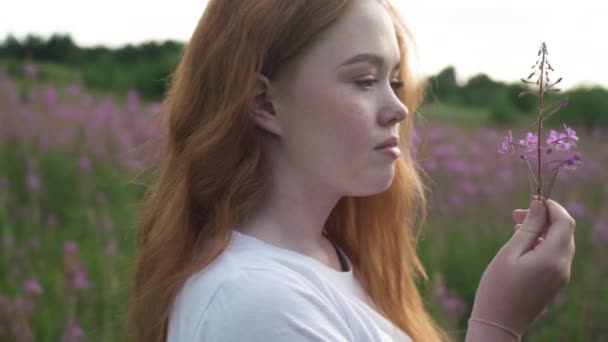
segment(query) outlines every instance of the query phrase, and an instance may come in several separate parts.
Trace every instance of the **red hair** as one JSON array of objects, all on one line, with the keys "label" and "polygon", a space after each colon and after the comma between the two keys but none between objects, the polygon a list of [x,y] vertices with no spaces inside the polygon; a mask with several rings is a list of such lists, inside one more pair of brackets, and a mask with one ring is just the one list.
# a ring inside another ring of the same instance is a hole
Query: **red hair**
[{"label": "red hair", "polygon": [[[247,114],[252,107],[251,96],[259,72],[273,80],[292,59],[304,50],[348,9],[354,0],[210,0],[172,78],[164,101],[163,132],[163,157],[152,185],[147,193],[138,228],[138,249],[131,295],[128,332],[135,341],[152,342],[165,340],[171,306],[178,292],[189,276],[203,268],[222,252],[230,239],[231,231],[263,197],[272,176],[268,168],[268,156],[259,130]],[[427,214],[425,188],[419,175],[421,168],[413,159],[409,143],[413,128],[413,115],[409,115],[400,127],[403,157],[396,162],[396,175],[389,189],[379,194],[366,197],[343,197],[329,215],[325,229],[330,238],[347,253],[362,284],[382,314],[416,341],[430,342],[447,340],[447,336],[435,324],[425,309],[416,282],[421,277],[427,282],[428,278],[416,252],[416,245]],[[396,11],[388,2],[382,1],[393,20],[401,55],[401,78],[406,86],[396,93],[413,114],[422,101],[426,80],[414,76],[410,58],[414,40]]]}]

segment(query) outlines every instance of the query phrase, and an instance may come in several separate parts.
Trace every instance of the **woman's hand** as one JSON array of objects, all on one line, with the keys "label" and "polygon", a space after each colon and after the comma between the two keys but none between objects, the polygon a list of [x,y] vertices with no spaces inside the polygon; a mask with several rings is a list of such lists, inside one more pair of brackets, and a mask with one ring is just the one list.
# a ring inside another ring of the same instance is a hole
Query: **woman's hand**
[{"label": "woman's hand", "polygon": [[514,235],[500,250],[486,269],[479,284],[471,317],[494,322],[506,327],[519,334],[523,334],[541,313],[551,302],[560,290],[569,283],[572,262],[575,252],[574,234],[576,222],[563,207],[553,200],[548,200],[544,203],[534,200],[541,205],[537,207],[531,206],[531,210],[515,210],[512,215],[516,223]]}]

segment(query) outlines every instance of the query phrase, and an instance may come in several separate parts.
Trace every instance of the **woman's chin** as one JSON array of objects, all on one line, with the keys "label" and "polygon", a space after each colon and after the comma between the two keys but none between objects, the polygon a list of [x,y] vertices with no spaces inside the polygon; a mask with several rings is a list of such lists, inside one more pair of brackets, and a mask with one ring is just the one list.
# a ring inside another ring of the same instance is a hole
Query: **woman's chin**
[{"label": "woman's chin", "polygon": [[389,189],[392,184],[394,177],[394,171],[386,174],[381,177],[376,177],[373,182],[368,182],[364,187],[360,187],[359,190],[350,195],[352,196],[358,196],[362,197],[366,196],[370,196],[382,193]]}]

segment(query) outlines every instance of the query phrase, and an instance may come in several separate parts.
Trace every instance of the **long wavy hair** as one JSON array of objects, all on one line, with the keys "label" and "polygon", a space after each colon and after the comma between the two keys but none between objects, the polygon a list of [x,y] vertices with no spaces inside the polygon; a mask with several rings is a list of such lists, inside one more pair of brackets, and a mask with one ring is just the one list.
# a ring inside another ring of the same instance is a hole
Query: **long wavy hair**
[{"label": "long wavy hair", "polygon": [[[272,176],[268,167],[269,157],[263,143],[263,134],[247,114],[253,108],[252,96],[258,72],[273,80],[292,59],[300,54],[347,10],[354,0],[210,0],[170,80],[161,117],[163,143],[162,155],[139,215],[134,276],[129,304],[128,338],[140,342],[160,342],[165,340],[172,303],[181,287],[192,274],[202,269],[223,251],[230,239],[232,230],[263,198]],[[447,341],[448,337],[435,323],[425,308],[416,282],[421,278],[428,284],[428,277],[416,252],[417,242],[427,215],[426,189],[420,177],[422,170],[413,158],[410,144],[414,114],[400,124],[402,157],[396,161],[395,177],[390,187],[382,193],[364,197],[343,197],[331,212],[324,228],[329,238],[340,246],[350,258],[363,286],[382,315],[417,341]],[[416,76],[412,64],[414,41],[402,18],[387,0],[378,0],[385,6],[393,21],[401,54],[401,78],[406,86],[396,93],[413,114],[423,99],[427,79]]]}]

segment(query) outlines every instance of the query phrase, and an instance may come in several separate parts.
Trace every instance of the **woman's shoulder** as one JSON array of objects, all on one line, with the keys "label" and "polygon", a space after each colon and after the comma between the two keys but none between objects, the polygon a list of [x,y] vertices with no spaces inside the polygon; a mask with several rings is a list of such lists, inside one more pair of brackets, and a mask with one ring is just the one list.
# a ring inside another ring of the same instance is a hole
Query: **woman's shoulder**
[{"label": "woman's shoulder", "polygon": [[[198,340],[203,337],[212,340],[220,337],[222,341],[252,340],[251,335],[261,338],[270,332],[276,332],[284,327],[297,325],[303,327],[327,322],[340,325],[343,330],[346,326],[341,320],[339,313],[327,303],[316,289],[305,282],[290,279],[291,275],[264,266],[256,267],[237,264],[222,269],[222,276],[212,268],[206,273],[191,277],[176,300],[170,320],[169,341],[182,341],[185,333],[192,340]],[[285,338],[290,337],[293,331],[281,331]],[[240,322],[237,327],[234,322]]]},{"label": "woman's shoulder", "polygon": [[255,294],[259,291],[278,290],[287,287],[298,287],[299,283],[290,279],[293,275],[287,274],[278,264],[273,266],[272,262],[259,260],[262,261],[259,265],[254,265],[250,262],[241,262],[241,260],[234,260],[228,255],[219,257],[225,260],[218,260],[203,270],[192,275],[186,282],[179,294],[188,298],[187,301],[195,300],[199,301],[210,301],[221,292],[237,292],[245,294]]},{"label": "woman's shoulder", "polygon": [[231,310],[230,303],[236,304],[236,310],[248,304],[260,305],[259,299],[264,299],[264,304],[284,301],[294,298],[295,293],[308,294],[316,290],[301,275],[279,262],[275,262],[271,259],[260,258],[256,256],[236,255],[226,252],[204,269],[192,275],[186,282],[180,291],[176,300],[176,305],[188,306],[195,305],[195,310],[201,310],[201,313],[213,310]]},{"label": "woman's shoulder", "polygon": [[272,266],[269,262],[261,262],[257,256],[251,255],[247,258],[242,255],[230,245],[206,267],[191,275],[182,286],[175,299],[173,311],[190,311],[188,314],[198,314],[192,311],[198,311],[203,312],[220,289],[239,287],[242,278],[254,276],[262,278],[277,271]]},{"label": "woman's shoulder", "polygon": [[190,299],[194,297],[201,297],[201,299],[211,299],[217,290],[224,289],[238,290],[242,286],[246,288],[242,291],[254,291],[271,286],[289,286],[301,284],[303,279],[307,274],[302,275],[300,260],[287,258],[273,250],[240,238],[236,238],[229,243],[221,254],[203,269],[191,275],[185,283],[180,293]]}]

